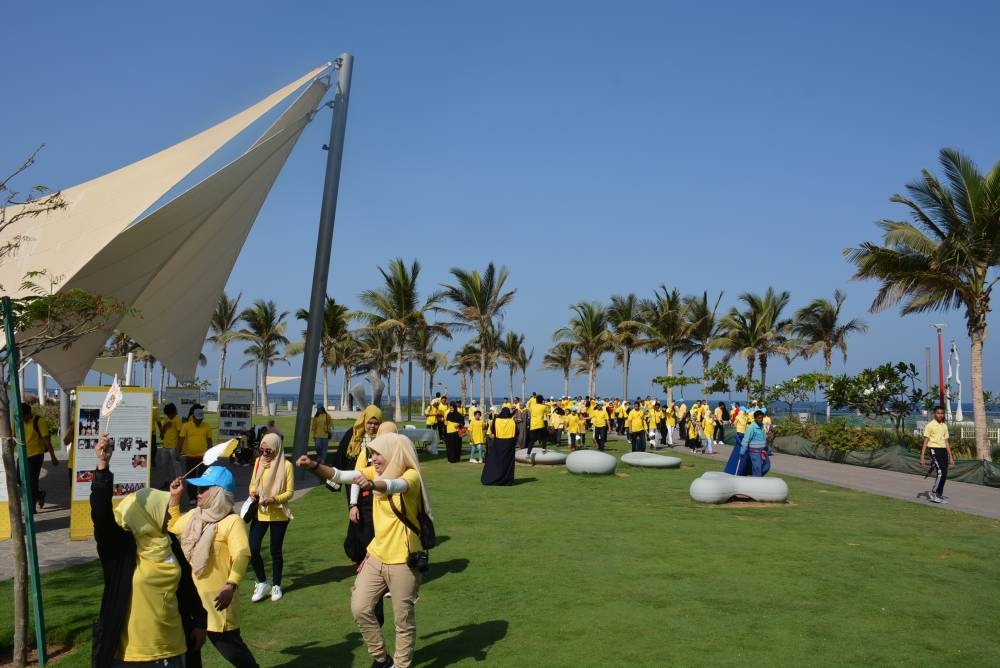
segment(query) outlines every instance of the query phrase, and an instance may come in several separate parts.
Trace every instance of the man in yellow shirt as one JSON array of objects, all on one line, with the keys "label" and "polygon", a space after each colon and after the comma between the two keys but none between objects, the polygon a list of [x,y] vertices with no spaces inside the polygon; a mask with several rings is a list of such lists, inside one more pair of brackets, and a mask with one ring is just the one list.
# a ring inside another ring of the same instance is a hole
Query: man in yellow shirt
[{"label": "man in yellow shirt", "polygon": [[940,406],[936,406],[934,412],[934,420],[925,427],[923,434],[923,441],[919,461],[921,466],[925,466],[925,454],[929,447],[931,456],[931,471],[936,471],[935,483],[933,488],[928,492],[928,497],[931,502],[941,504],[948,503],[942,495],[948,472],[949,464],[954,465],[955,461],[950,448],[950,436],[947,424],[945,422],[945,410]]},{"label": "man in yellow shirt", "polygon": [[645,439],[646,421],[641,408],[641,402],[638,398],[634,403],[633,407],[626,417],[626,429],[631,446],[633,452],[641,451],[645,452]]},{"label": "man in yellow shirt", "polygon": [[590,414],[591,422],[594,429],[594,439],[599,451],[604,451],[608,435],[609,423],[609,415],[602,401],[598,401],[595,408]]},{"label": "man in yellow shirt", "polygon": [[157,429],[159,433],[160,441],[156,457],[156,466],[162,479],[168,484],[183,473],[179,467],[179,452],[178,447],[179,435],[182,424],[175,404],[169,403],[163,407],[164,417],[157,422]]},{"label": "man in yellow shirt", "polygon": [[51,436],[45,419],[41,416],[33,416],[30,404],[22,402],[21,409],[25,432],[25,448],[28,461],[29,481],[33,501],[40,509],[44,507],[46,493],[40,489],[39,484],[40,474],[43,466],[45,453],[48,452],[53,466],[59,466],[51,441]]},{"label": "man in yellow shirt", "polygon": [[[185,472],[194,470],[193,475],[200,475],[205,469],[201,462],[206,450],[212,446],[212,432],[210,426],[204,422],[204,412],[201,406],[196,405],[192,413],[192,419],[182,424],[178,437],[178,448],[185,461]],[[187,492],[190,501],[195,501],[197,489],[189,486]]]},{"label": "man in yellow shirt", "polygon": [[535,401],[529,400],[527,410],[529,414],[529,432],[527,442],[527,452],[530,457],[534,444],[541,443],[543,447],[547,444],[546,420],[549,414],[549,409],[548,405],[540,401]]}]

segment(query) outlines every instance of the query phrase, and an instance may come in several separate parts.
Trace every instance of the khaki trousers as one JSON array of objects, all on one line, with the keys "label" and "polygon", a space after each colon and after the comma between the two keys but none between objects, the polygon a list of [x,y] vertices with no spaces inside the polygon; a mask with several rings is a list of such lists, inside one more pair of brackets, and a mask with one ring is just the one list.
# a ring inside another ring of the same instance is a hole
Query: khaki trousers
[{"label": "khaki trousers", "polygon": [[363,563],[352,590],[351,606],[352,614],[361,632],[370,654],[375,660],[380,661],[388,657],[381,628],[374,614],[375,605],[387,590],[390,594],[394,613],[396,650],[392,658],[396,668],[409,668],[413,660],[416,630],[414,609],[420,582],[420,574],[405,564],[385,564],[369,554]]}]

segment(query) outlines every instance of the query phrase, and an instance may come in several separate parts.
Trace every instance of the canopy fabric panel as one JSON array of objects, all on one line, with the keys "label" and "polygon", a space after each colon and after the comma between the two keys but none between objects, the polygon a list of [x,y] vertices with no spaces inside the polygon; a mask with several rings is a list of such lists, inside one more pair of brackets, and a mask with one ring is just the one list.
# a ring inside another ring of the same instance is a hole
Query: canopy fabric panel
[{"label": "canopy fabric panel", "polygon": [[64,388],[80,383],[114,328],[128,334],[181,380],[192,380],[218,294],[223,290],[236,259],[269,190],[328,86],[326,79],[314,81],[264,135],[269,138],[257,142],[245,154],[120,234],[64,284],[63,289],[77,288],[112,297],[134,308],[137,312],[107,322],[104,330],[78,340],[69,348],[48,350],[36,356]]},{"label": "canopy fabric panel", "polygon": [[[328,68],[327,64],[300,78],[232,117],[184,141],[136,162],[84,183],[62,190],[61,195],[66,207],[23,221],[0,232],[0,245],[21,233],[22,239],[19,250],[0,265],[0,283],[11,296],[21,296],[20,283],[29,271],[47,270],[49,274],[69,279],[114,238],[168,191],[223,146],[286,98]],[[11,208],[9,212],[12,216],[19,209]]]},{"label": "canopy fabric panel", "polygon": [[290,381],[299,380],[301,376],[275,376],[269,375],[265,377],[265,385],[268,386]]},{"label": "canopy fabric panel", "polygon": [[99,357],[92,362],[91,369],[101,374],[111,376],[118,375],[124,377],[124,369],[127,359],[125,356],[119,356],[117,357]]}]

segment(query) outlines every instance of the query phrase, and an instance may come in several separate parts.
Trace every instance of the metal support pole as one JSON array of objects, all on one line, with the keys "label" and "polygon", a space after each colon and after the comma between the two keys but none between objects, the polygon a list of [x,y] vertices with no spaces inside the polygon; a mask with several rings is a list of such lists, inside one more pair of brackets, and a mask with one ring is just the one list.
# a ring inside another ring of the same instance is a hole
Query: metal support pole
[{"label": "metal support pole", "polygon": [[[309,311],[293,443],[293,452],[296,459],[307,451],[312,409],[314,402],[316,377],[321,340],[323,332],[323,320],[328,280],[341,167],[344,146],[353,61],[353,55],[344,53],[337,60],[338,70],[325,178],[317,242]],[[296,474],[301,477],[304,472],[296,467]]]},{"label": "metal support pole", "polygon": [[46,401],[46,394],[44,370],[36,361],[35,366],[36,366],[37,390],[39,405],[45,405]]},{"label": "metal support pole", "polygon": [[[73,427],[71,423],[69,395],[65,388],[59,387],[59,430],[60,442],[64,442],[66,434],[72,431]],[[64,446],[68,450],[70,446]]]},{"label": "metal support pole", "polygon": [[[34,616],[38,662],[43,666],[47,663],[47,647],[45,639],[45,631],[34,517],[34,500],[29,479],[29,470],[26,451],[26,438],[20,399],[22,389],[20,376],[16,371],[19,367],[19,356],[14,337],[12,303],[10,297],[6,296],[1,298],[8,357],[8,367],[11,371],[10,411],[15,435],[19,443],[18,452],[18,463],[24,521],[24,530],[28,561],[28,567],[31,583],[31,600]],[[16,490],[8,490],[8,493],[16,493]]]}]

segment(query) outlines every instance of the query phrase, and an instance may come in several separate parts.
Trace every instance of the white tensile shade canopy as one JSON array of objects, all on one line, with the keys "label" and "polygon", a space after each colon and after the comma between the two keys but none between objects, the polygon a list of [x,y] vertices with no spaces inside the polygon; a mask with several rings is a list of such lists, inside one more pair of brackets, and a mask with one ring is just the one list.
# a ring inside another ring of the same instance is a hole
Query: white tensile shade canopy
[{"label": "white tensile shade canopy", "polygon": [[[67,349],[51,349],[34,356],[63,388],[81,384],[114,327],[130,336],[182,381],[192,379],[218,294],[223,290],[245,240],[268,193],[306,124],[310,121],[329,85],[324,65],[234,117],[178,145],[122,169],[61,193],[69,206],[33,219],[28,241],[22,243],[16,258],[0,267],[0,284],[17,285],[26,271],[42,269],[64,277],[60,290],[81,289],[123,302],[135,312],[109,321],[105,330],[80,339]],[[255,120],[309,82],[300,96],[246,153],[137,223],[127,226],[189,172]],[[141,184],[142,196],[118,197]]]}]

